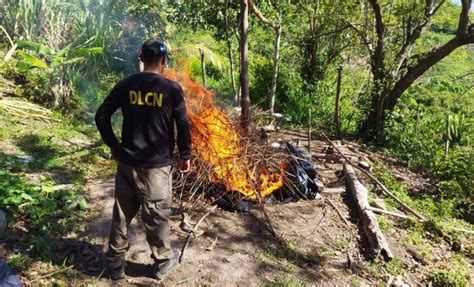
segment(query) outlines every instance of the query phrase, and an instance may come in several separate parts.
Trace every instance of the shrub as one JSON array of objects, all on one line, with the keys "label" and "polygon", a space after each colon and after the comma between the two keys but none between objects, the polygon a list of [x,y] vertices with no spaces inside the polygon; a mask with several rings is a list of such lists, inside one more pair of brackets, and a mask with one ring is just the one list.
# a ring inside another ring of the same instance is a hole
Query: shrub
[{"label": "shrub", "polygon": [[431,274],[431,275],[428,280],[431,284],[434,287],[460,287],[467,286],[467,281],[465,277],[460,274],[452,272],[445,270],[441,270]]}]

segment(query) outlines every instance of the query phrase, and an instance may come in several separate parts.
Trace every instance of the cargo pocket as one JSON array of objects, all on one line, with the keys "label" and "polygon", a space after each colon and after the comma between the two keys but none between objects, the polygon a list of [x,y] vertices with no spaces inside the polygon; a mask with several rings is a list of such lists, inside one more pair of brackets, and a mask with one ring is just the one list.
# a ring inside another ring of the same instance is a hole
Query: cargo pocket
[{"label": "cargo pocket", "polygon": [[147,177],[147,182],[146,186],[147,186],[146,196],[148,201],[159,201],[171,197],[171,165],[166,167],[149,169],[149,173]]}]

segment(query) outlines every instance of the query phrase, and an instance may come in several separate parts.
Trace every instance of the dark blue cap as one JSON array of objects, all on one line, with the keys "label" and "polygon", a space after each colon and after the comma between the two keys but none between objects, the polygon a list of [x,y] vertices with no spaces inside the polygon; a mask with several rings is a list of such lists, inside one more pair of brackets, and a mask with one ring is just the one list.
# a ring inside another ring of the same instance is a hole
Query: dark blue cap
[{"label": "dark blue cap", "polygon": [[145,42],[142,46],[142,60],[146,61],[150,61],[157,57],[165,56],[168,53],[166,45],[162,42],[158,40],[154,39],[150,39]]}]

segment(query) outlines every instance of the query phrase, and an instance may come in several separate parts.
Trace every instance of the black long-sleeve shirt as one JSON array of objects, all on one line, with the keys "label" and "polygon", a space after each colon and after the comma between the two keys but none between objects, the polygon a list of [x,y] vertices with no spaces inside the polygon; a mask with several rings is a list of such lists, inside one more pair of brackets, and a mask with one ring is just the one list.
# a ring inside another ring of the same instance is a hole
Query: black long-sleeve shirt
[{"label": "black long-sleeve shirt", "polygon": [[175,145],[174,128],[176,122],[178,150],[182,159],[189,159],[191,150],[191,135],[186,110],[183,92],[180,86],[176,82],[169,80],[158,74],[149,72],[141,72],[128,77],[118,83],[100,106],[95,117],[96,124],[105,144],[111,147],[119,142],[112,129],[111,117],[118,108],[122,109],[123,117],[121,149],[118,153],[118,160],[133,166],[151,168],[171,165],[172,161],[171,156]]}]

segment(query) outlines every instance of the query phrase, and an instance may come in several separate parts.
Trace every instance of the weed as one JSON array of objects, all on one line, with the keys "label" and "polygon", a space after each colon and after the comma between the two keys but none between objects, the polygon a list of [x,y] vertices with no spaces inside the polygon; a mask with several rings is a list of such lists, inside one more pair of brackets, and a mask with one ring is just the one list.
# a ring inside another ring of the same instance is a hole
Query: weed
[{"label": "weed", "polygon": [[14,254],[8,258],[8,262],[11,267],[15,269],[22,270],[27,270],[31,264],[33,260],[32,258],[25,254]]},{"label": "weed", "polygon": [[267,265],[271,265],[272,261],[270,258],[272,256],[267,253],[263,252],[256,252],[254,255],[256,259],[263,263],[263,264]]},{"label": "weed", "polygon": [[289,277],[285,275],[280,275],[273,281],[267,284],[265,284],[265,286],[280,287],[292,287],[307,286],[309,285],[308,282],[307,282]]},{"label": "weed", "polygon": [[368,269],[370,274],[375,277],[379,277],[383,274],[381,269],[382,269],[381,265],[377,261],[373,260],[371,261],[370,261]]},{"label": "weed", "polygon": [[453,272],[446,270],[440,270],[433,273],[429,276],[428,281],[433,287],[460,287],[467,286],[467,282],[466,278],[458,273]]},{"label": "weed", "polygon": [[227,225],[224,221],[220,220],[216,222],[216,225],[220,228],[225,229],[223,230],[227,229],[228,226]]},{"label": "weed", "polygon": [[276,244],[272,242],[268,242],[271,244],[269,244],[267,249],[278,258],[285,259],[289,261],[293,261],[297,260],[299,256],[298,251],[298,249],[295,243],[291,241],[285,241],[280,244]]},{"label": "weed", "polygon": [[282,270],[287,273],[292,274],[295,272],[295,266],[291,263],[286,264],[285,266],[283,266]]},{"label": "weed", "polygon": [[344,249],[348,245],[348,241],[344,238],[340,238],[335,241],[335,245],[340,249]]},{"label": "weed", "polygon": [[391,232],[393,229],[392,224],[390,220],[383,216],[376,216],[379,226],[382,232],[387,233]]},{"label": "weed", "polygon": [[394,276],[403,275],[406,269],[405,264],[401,261],[397,259],[391,259],[393,260],[384,263],[384,268],[387,273]]},{"label": "weed", "polygon": [[352,277],[350,285],[354,287],[358,287],[362,285],[362,282],[360,278],[361,277],[355,276],[353,277]]},{"label": "weed", "polygon": [[323,266],[326,260],[324,256],[318,254],[312,253],[307,256],[307,260],[312,266],[319,267]]}]

